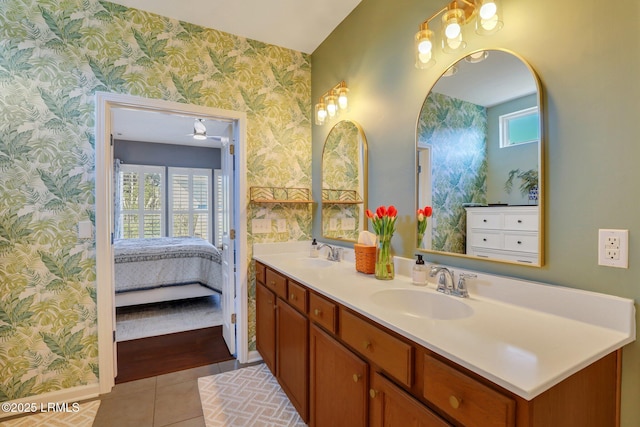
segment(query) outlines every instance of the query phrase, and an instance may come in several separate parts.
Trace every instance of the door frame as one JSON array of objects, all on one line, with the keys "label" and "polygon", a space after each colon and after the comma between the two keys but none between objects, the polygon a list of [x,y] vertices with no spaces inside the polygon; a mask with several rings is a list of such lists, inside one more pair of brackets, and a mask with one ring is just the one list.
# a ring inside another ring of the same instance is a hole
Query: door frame
[{"label": "door frame", "polygon": [[112,188],[113,176],[113,159],[110,142],[111,134],[111,108],[127,108],[176,114],[187,114],[202,117],[225,118],[235,121],[235,153],[234,158],[235,170],[234,221],[236,228],[235,248],[236,252],[235,291],[235,305],[231,311],[236,313],[236,357],[242,364],[248,360],[248,292],[247,288],[248,260],[246,189],[246,140],[247,118],[246,113],[209,107],[135,96],[96,91],[95,96],[95,207],[96,276],[99,377],[100,393],[109,393],[115,383],[115,371],[114,336],[115,314],[113,260],[113,253],[111,241],[113,218]]}]

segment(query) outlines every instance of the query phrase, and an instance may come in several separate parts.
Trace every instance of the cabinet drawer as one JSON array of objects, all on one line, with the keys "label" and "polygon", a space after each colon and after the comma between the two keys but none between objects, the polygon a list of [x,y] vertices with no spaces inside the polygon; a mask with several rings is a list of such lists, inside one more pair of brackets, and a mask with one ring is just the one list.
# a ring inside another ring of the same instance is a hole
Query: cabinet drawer
[{"label": "cabinet drawer", "polygon": [[533,253],[538,252],[538,238],[537,233],[529,234],[505,233],[504,240],[504,248],[507,250],[523,252],[528,252]]},{"label": "cabinet drawer", "polygon": [[286,277],[268,268],[266,270],[266,279],[265,284],[268,288],[272,290],[279,296],[286,299],[286,281],[287,283]]},{"label": "cabinet drawer", "polygon": [[501,248],[502,244],[502,237],[500,233],[495,233],[480,231],[474,231],[471,235],[471,242],[472,246],[497,249]]},{"label": "cabinet drawer", "polygon": [[468,254],[482,258],[489,259],[496,259],[515,262],[533,264],[538,264],[538,253],[528,253],[520,252],[516,253],[499,250],[494,250],[483,248],[472,247],[468,252]]},{"label": "cabinet drawer", "polygon": [[255,262],[256,281],[265,284],[266,276],[266,266],[258,262]]},{"label": "cabinet drawer", "polygon": [[515,425],[515,401],[512,399],[477,381],[448,365],[428,355],[424,356],[424,381],[423,396],[453,418],[464,425],[481,425],[485,427],[507,427]]},{"label": "cabinet drawer", "polygon": [[348,344],[406,386],[412,386],[412,371],[413,349],[410,345],[386,332],[374,325],[341,308],[340,315],[340,337]]},{"label": "cabinet drawer", "polygon": [[504,214],[504,228],[508,230],[529,231],[538,231],[538,214]]},{"label": "cabinet drawer", "polygon": [[497,213],[473,213],[470,217],[470,223],[473,228],[490,229],[498,229],[502,228],[501,219],[501,214]]},{"label": "cabinet drawer", "polygon": [[309,293],[309,315],[310,319],[335,334],[337,330],[337,305],[331,301],[314,293]]},{"label": "cabinet drawer", "polygon": [[307,289],[292,280],[288,280],[288,287],[287,302],[294,307],[303,313],[307,313],[307,304],[308,294]]}]

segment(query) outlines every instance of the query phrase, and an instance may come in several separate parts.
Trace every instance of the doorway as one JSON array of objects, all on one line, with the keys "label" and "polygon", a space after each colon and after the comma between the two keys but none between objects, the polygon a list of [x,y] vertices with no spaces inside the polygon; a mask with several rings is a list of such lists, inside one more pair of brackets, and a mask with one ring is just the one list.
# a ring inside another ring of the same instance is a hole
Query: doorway
[{"label": "doorway", "polygon": [[[210,120],[222,120],[233,123],[232,139],[223,149],[222,158],[224,181],[234,182],[233,191],[228,191],[225,206],[227,225],[222,241],[223,289],[221,300],[223,311],[223,334],[228,346],[241,362],[246,361],[248,357],[247,307],[246,210],[240,204],[246,193],[246,113],[160,100],[155,100],[132,96],[97,92],[96,97],[96,269],[100,382],[100,393],[110,392],[117,370],[116,360],[117,349],[114,337],[115,325],[115,304],[113,250],[113,160],[111,138],[113,128],[112,112],[117,109],[127,109],[152,112]],[[233,230],[238,238],[233,238]]]}]

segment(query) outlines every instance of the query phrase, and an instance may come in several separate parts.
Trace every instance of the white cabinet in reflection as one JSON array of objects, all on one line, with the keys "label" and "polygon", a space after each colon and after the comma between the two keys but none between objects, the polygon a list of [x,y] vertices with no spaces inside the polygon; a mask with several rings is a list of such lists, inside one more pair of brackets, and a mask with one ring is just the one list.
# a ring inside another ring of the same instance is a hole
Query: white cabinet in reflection
[{"label": "white cabinet in reflection", "polygon": [[483,258],[494,259],[538,265],[539,255],[538,239],[539,227],[539,206],[490,206],[488,207],[465,207],[467,215],[467,236],[466,240],[467,254]]}]

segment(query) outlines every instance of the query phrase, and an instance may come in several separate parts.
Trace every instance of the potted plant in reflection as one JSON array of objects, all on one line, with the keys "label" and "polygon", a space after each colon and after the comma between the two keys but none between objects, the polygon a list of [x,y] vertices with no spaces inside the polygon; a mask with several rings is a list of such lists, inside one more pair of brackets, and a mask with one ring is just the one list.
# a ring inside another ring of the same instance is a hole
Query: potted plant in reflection
[{"label": "potted plant in reflection", "polygon": [[395,224],[397,216],[397,210],[392,204],[388,208],[384,206],[379,206],[374,214],[371,210],[366,210],[367,217],[371,220],[374,231],[377,237],[376,250],[375,273],[375,278],[383,280],[390,280],[394,278],[394,267],[393,258],[391,255],[390,242],[395,230]]},{"label": "potted plant in reflection", "polygon": [[514,180],[516,178],[521,180],[520,189],[522,196],[527,196],[530,203],[537,204],[538,198],[538,171],[534,169],[523,171],[519,169],[514,169],[509,172],[508,177],[505,183],[504,188],[507,193],[511,193]]}]

